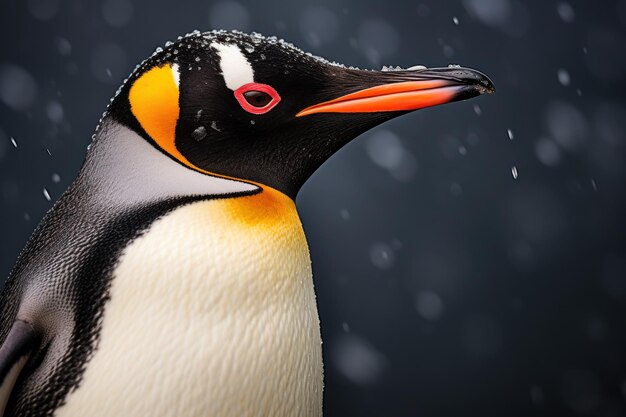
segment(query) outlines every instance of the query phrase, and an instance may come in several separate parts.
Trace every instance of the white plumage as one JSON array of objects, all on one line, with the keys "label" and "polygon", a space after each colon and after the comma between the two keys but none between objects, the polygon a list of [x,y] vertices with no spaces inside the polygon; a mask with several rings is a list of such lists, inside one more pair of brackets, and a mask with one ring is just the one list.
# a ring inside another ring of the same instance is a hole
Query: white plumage
[{"label": "white plumage", "polygon": [[322,400],[322,365],[320,332],[307,245],[293,201],[276,191],[267,188],[261,195],[205,201],[181,207],[159,220],[125,250],[115,271],[98,346],[78,388],[54,415],[59,417],[83,415],[94,416],[132,415],[137,416],[320,416]]}]

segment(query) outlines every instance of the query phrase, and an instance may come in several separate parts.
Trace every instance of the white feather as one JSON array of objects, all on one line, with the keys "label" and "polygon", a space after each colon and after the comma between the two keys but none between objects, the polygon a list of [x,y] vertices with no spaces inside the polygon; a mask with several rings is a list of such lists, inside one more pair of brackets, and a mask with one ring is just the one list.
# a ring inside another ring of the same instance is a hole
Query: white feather
[{"label": "white feather", "polygon": [[178,87],[180,87],[180,76],[179,65],[175,63],[171,66],[171,69],[175,82]]},{"label": "white feather", "polygon": [[233,91],[245,84],[254,82],[254,72],[250,63],[237,45],[231,44],[225,44],[214,42],[209,45],[216,50],[220,58],[220,69],[225,81],[226,86]]},{"label": "white feather", "polygon": [[288,210],[263,221],[250,223],[228,210],[237,199],[218,199],[184,206],[161,219],[125,250],[115,271],[105,312],[99,346],[87,367],[80,386],[69,395],[64,406],[55,412],[56,417],[92,416],[210,417],[254,416],[291,417],[320,417],[322,402],[322,371],[321,340],[307,244],[293,202]]}]

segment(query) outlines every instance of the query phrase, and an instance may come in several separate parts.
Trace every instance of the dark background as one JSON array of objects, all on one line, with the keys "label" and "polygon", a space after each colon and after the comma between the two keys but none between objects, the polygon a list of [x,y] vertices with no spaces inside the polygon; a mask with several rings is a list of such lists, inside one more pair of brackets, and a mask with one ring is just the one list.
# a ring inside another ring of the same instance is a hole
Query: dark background
[{"label": "dark background", "polygon": [[346,64],[377,69],[384,65],[444,66],[453,63],[480,69],[493,78],[497,94],[407,115],[372,130],[339,152],[314,175],[299,195],[298,204],[311,249],[324,340],[326,416],[626,416],[626,221],[626,103],[626,1],[522,1],[514,0],[404,1],[344,0],[320,2],[110,0],[89,2],[54,0],[3,0],[0,6],[0,187],[0,274],[5,277],[33,228],[75,176],[100,115],[124,78],[159,45],[193,29],[232,28],[278,35],[309,51]]}]

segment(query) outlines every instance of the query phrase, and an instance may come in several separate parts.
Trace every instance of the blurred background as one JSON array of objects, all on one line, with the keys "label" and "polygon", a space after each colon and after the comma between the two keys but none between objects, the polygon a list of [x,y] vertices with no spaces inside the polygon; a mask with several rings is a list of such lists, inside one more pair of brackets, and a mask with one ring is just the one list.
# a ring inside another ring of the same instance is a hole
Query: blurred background
[{"label": "blurred background", "polygon": [[123,79],[158,46],[194,29],[233,28],[282,37],[306,50],[344,64],[365,67],[460,64],[482,70],[494,80],[497,94],[405,115],[366,133],[329,160],[304,187],[297,200],[310,245],[324,341],[326,416],[626,416],[626,51],[626,1],[421,0],[417,1],[331,0],[319,2],[110,0],[86,2],[75,0],[3,0],[0,6],[0,36],[4,39],[0,56],[0,283],[7,274],[34,227],[76,175],[98,120]]}]

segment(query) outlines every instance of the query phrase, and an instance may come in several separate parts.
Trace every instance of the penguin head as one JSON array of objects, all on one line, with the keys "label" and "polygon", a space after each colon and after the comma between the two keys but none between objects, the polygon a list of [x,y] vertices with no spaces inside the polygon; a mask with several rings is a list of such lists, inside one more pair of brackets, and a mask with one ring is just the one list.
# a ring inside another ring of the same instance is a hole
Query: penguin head
[{"label": "penguin head", "polygon": [[371,71],[348,68],[308,54],[281,40],[256,34],[220,31],[203,33],[196,32],[158,49],[153,56],[140,65],[122,87],[110,106],[108,115],[134,130],[157,148],[186,168],[212,175],[236,179],[274,188],[293,198],[310,175],[334,153],[361,133],[391,118],[413,110],[468,98],[494,90],[492,82],[480,72],[459,67],[394,71]]}]

